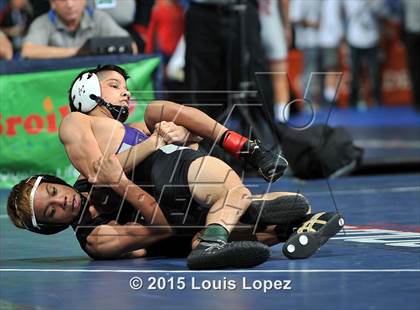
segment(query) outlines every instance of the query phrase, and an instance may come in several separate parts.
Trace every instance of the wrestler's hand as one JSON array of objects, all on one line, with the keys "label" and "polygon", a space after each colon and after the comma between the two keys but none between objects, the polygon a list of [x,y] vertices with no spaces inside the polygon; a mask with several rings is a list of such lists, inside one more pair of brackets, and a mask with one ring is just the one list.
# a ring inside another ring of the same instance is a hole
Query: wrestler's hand
[{"label": "wrestler's hand", "polygon": [[190,132],[185,128],[181,126],[176,125],[175,123],[171,122],[162,121],[162,122],[156,124],[155,127],[155,131],[161,136],[162,136],[166,143],[171,144],[171,143],[176,144],[184,144],[187,140],[189,136]]},{"label": "wrestler's hand", "polygon": [[156,124],[155,129],[164,139],[166,143],[171,144],[175,144],[182,145],[193,142],[198,142],[203,139],[193,134],[184,127],[174,124],[176,123],[163,121]]},{"label": "wrestler's hand", "polygon": [[126,180],[127,178],[124,172],[121,164],[117,158],[115,154],[108,154],[110,155],[105,155],[100,158],[92,163],[93,165],[93,169],[96,174],[89,176],[88,181],[93,184],[100,185],[109,185],[118,184]]},{"label": "wrestler's hand", "polygon": [[154,149],[157,150],[161,148],[163,146],[167,144],[163,137],[156,131],[154,131],[152,135],[148,138],[153,142],[154,146]]}]

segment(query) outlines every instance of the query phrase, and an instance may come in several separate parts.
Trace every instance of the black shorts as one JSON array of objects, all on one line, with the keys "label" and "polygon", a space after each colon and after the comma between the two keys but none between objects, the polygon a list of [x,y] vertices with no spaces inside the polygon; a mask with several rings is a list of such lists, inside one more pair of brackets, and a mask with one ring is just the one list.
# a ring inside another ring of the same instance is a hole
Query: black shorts
[{"label": "black shorts", "polygon": [[160,150],[155,152],[139,165],[136,168],[134,174],[134,182],[154,196],[169,222],[172,225],[185,227],[197,225],[204,225],[208,209],[202,207],[193,200],[188,183],[188,171],[191,164],[196,159],[207,156],[206,152],[200,149],[196,151],[189,148],[185,148],[168,154]]}]

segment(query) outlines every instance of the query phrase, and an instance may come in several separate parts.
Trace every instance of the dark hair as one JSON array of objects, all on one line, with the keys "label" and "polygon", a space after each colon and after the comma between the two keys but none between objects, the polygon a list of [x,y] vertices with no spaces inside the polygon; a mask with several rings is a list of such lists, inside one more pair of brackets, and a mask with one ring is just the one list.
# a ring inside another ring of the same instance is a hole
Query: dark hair
[{"label": "dark hair", "polygon": [[34,232],[40,234],[48,235],[57,233],[67,228],[70,225],[54,224],[41,224],[41,229],[33,227],[31,220],[32,214],[30,206],[30,193],[34,185],[32,180],[39,176],[43,177],[42,182],[58,184],[72,187],[60,178],[50,175],[36,175],[23,180],[12,188],[7,201],[7,212],[11,221],[16,227]]},{"label": "dark hair", "polygon": [[129,76],[126,71],[126,70],[119,66],[110,64],[105,64],[107,65],[98,65],[96,68],[92,69],[88,69],[84,70],[78,74],[78,75],[72,82],[70,87],[68,91],[68,96],[69,104],[71,112],[75,112],[79,110],[74,106],[72,97],[71,96],[71,91],[75,82],[80,78],[86,73],[94,73],[96,74],[100,72],[107,71],[113,71],[117,72],[123,76],[126,81],[129,77]]}]

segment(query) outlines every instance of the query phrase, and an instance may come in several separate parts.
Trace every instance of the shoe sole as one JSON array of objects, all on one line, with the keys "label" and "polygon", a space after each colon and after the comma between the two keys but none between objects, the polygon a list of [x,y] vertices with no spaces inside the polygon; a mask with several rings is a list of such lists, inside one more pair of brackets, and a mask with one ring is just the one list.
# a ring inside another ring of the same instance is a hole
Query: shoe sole
[{"label": "shoe sole", "polygon": [[270,256],[270,250],[268,246],[252,241],[236,241],[235,245],[225,250],[218,255],[203,255],[189,256],[187,259],[187,265],[189,269],[196,270],[221,269],[228,268],[248,268],[256,266],[267,261]]},{"label": "shoe sole", "polygon": [[284,245],[282,250],[284,255],[290,259],[302,259],[307,258],[311,256],[324,244],[332,237],[338,233],[342,229],[344,225],[344,220],[339,214],[335,214],[318,232],[308,232],[297,234],[288,239]]},{"label": "shoe sole", "polygon": [[265,262],[269,259],[270,255],[270,251],[269,247],[265,245],[257,247],[247,244],[246,241],[239,241],[241,244],[241,246],[237,248],[231,260],[231,266],[237,268],[248,268],[256,266],[261,264]]},{"label": "shoe sole", "polygon": [[302,219],[306,215],[309,210],[309,204],[306,199],[302,196],[297,197],[296,195],[287,195],[263,202],[263,207],[254,207],[256,211],[252,210],[252,221],[248,219],[248,222],[253,224],[257,223],[263,225],[282,225],[289,224]]},{"label": "shoe sole", "polygon": [[280,160],[284,162],[284,165],[280,165],[282,170],[278,172],[272,172],[270,176],[266,176],[263,172],[261,168],[258,168],[257,171],[260,176],[266,181],[270,183],[275,182],[281,177],[282,177],[285,171],[288,167],[289,165],[287,161],[284,157],[280,156],[281,158]]}]

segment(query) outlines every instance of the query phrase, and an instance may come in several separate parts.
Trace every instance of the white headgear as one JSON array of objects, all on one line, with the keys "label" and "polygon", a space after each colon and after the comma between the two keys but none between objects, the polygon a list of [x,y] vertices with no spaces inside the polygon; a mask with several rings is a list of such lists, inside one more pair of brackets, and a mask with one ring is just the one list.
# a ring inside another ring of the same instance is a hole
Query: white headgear
[{"label": "white headgear", "polygon": [[97,98],[101,96],[100,84],[98,76],[94,73],[87,72],[85,73],[75,81],[72,87],[71,92],[72,104],[76,110],[80,112],[87,113],[94,109],[98,103],[91,97]]},{"label": "white headgear", "polygon": [[[40,229],[42,228],[38,225],[35,214],[34,205],[35,194],[37,189],[41,182],[42,178],[42,176],[38,176],[30,193],[30,202],[31,216],[32,224],[34,228]],[[29,180],[26,182],[29,182],[30,178]],[[17,207],[16,204],[15,207]]]}]

